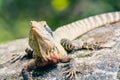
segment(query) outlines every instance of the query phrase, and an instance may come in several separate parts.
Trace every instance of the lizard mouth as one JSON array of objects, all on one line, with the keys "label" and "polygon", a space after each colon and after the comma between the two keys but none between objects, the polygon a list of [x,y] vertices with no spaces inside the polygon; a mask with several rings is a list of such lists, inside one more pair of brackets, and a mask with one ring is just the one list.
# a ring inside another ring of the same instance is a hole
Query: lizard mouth
[{"label": "lizard mouth", "polygon": [[51,56],[50,59],[51,62],[53,63],[57,63],[59,59],[59,56],[53,53],[49,56]]}]

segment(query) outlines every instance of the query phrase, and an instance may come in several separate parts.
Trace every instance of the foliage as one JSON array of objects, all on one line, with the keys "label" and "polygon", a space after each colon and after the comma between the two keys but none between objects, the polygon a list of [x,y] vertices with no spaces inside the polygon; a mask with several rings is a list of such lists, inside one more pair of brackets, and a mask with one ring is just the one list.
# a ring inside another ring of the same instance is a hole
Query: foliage
[{"label": "foliage", "polygon": [[69,1],[67,0],[52,0],[52,4],[53,8],[54,8],[59,11],[64,10],[66,7],[67,9],[68,4],[69,6]]},{"label": "foliage", "polygon": [[33,0],[0,0],[0,42],[7,41],[19,38],[27,37],[29,32],[30,26],[30,22],[31,20],[35,20],[39,21],[42,20],[46,20],[49,25],[53,30],[58,27],[65,24],[90,16],[95,15],[101,13],[109,12],[112,11],[116,11],[120,9],[120,2],[119,0],[113,1],[115,0]]}]

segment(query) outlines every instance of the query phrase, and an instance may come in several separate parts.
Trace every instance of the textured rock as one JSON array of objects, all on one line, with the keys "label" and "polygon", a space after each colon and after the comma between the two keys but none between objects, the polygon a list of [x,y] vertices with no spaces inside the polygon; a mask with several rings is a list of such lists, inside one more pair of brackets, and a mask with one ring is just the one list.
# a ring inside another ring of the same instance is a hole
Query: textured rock
[{"label": "textured rock", "polygon": [[[105,25],[108,27],[104,27],[93,30],[87,33],[80,38],[87,42],[91,42],[91,43],[96,41],[100,42],[104,42],[106,43],[102,45],[104,46],[108,46],[113,48],[108,48],[97,50],[92,51],[90,50],[80,50],[72,52],[69,56],[74,58],[76,63],[78,66],[77,70],[81,73],[77,73],[77,76],[78,80],[120,80],[120,66],[119,68],[120,62],[120,23],[116,23],[111,25]],[[21,60],[21,57],[24,55],[25,55],[25,48],[29,47],[28,44],[28,40],[26,39],[21,39],[1,44],[0,45],[0,80],[22,80],[22,78],[20,75],[20,73],[23,67],[28,61],[28,59]],[[43,80],[71,80],[71,79],[66,77],[66,74],[63,74],[64,71],[68,69],[66,65],[68,65],[65,63],[58,63],[58,64],[51,66],[46,66],[48,67],[38,69],[33,71],[33,76],[35,79],[39,78]],[[17,62],[12,62],[11,58],[12,59],[16,57],[19,59],[15,61]],[[11,60],[11,62],[7,62],[10,60]],[[22,56],[20,57],[18,57],[18,56]],[[74,80],[74,78],[72,79]]]}]

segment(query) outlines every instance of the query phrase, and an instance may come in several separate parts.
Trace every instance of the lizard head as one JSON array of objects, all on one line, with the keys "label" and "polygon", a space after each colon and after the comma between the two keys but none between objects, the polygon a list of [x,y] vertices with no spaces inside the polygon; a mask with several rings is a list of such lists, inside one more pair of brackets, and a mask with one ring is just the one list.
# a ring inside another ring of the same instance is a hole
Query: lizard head
[{"label": "lizard head", "polygon": [[42,62],[48,62],[50,61],[54,63],[58,62],[59,57],[58,53],[59,55],[59,51],[55,45],[55,43],[51,29],[49,27],[45,21],[35,22],[37,21],[31,21],[31,28],[29,36],[29,44],[32,49],[33,49],[34,55],[35,57],[39,57]]}]

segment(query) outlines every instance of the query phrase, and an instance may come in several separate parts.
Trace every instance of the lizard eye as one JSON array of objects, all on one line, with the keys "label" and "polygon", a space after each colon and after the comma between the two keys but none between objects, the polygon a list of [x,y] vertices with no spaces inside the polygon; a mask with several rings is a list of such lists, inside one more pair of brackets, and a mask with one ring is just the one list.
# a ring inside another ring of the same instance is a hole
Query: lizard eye
[{"label": "lizard eye", "polygon": [[52,48],[51,52],[55,52],[56,48],[55,46],[54,48]]}]

